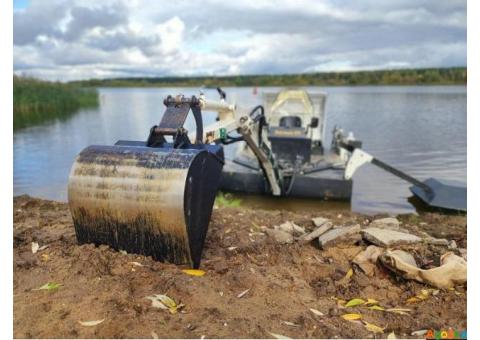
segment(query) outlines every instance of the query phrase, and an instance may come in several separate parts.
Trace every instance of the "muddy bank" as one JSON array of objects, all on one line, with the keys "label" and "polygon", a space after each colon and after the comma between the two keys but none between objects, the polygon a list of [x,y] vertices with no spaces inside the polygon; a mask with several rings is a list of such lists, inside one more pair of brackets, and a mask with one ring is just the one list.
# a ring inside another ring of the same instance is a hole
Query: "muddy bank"
[{"label": "muddy bank", "polygon": [[[344,241],[321,251],[314,242],[304,245],[294,243],[286,245],[280,244],[261,232],[262,226],[271,227],[290,220],[307,229],[313,228],[311,218],[320,216],[332,219],[335,224],[344,225],[357,223],[363,226],[372,218],[353,213],[312,211],[299,213],[280,211],[257,211],[239,208],[221,208],[214,210],[206,242],[201,268],[207,272],[203,277],[196,277],[185,274],[182,267],[156,262],[147,257],[116,252],[105,246],[77,245],[70,215],[66,204],[20,196],[14,199],[14,293],[14,336],[22,338],[139,338],[166,337],[198,338],[202,337],[257,338],[273,337],[269,332],[297,338],[362,338],[385,337],[392,331],[399,337],[411,337],[412,332],[424,329],[466,329],[466,286],[458,286],[451,290],[442,290],[422,301],[408,304],[408,299],[421,293],[426,285],[396,277],[380,266],[376,266],[374,276],[370,277],[351,264],[352,259],[368,245],[363,241]],[[417,234],[423,231],[435,237],[454,240],[459,248],[466,248],[466,217],[426,214],[401,216],[402,228]],[[398,247],[409,251],[424,264],[438,265],[439,257],[447,249],[443,246],[423,244]],[[411,309],[405,315],[370,309],[360,306],[345,308],[338,300],[349,300],[354,298],[375,299],[384,308],[400,307]],[[180,313],[172,314],[167,310],[154,308],[146,297],[154,294],[166,294],[185,306]],[[384,334],[375,334],[361,323],[344,320],[341,316],[347,313],[359,313],[366,322],[384,328]],[[56,290],[34,290],[48,282],[61,284]],[[96,326],[82,326],[79,321],[105,320]],[[32,254],[32,241],[47,247]],[[320,316],[310,312],[311,307],[325,315]],[[348,271],[353,268],[353,275],[345,281]],[[248,289],[242,297],[237,296]]]}]

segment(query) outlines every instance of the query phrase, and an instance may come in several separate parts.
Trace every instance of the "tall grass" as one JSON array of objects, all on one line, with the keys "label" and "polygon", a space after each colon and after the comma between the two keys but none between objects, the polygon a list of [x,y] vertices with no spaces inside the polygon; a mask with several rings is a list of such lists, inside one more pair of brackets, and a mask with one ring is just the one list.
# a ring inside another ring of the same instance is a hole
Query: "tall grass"
[{"label": "tall grass", "polygon": [[84,88],[78,85],[59,83],[61,82],[50,82],[29,78],[13,76],[13,99],[14,129],[21,128],[57,118],[64,119],[80,108],[87,107],[94,107],[98,105],[98,95],[96,89],[90,88]]}]

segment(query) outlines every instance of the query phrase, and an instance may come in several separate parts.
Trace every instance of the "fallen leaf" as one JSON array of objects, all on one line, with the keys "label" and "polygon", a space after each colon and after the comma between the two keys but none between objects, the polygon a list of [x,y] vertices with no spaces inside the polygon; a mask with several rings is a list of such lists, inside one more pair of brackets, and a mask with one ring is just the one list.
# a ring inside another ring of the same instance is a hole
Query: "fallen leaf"
[{"label": "fallen leaf", "polygon": [[365,301],[364,300],[359,298],[354,298],[356,299],[353,299],[349,301],[345,304],[345,307],[352,307],[360,305],[365,303]]},{"label": "fallen leaf", "polygon": [[137,262],[129,262],[129,264],[135,265],[133,266],[143,267],[143,265],[141,263]]},{"label": "fallen leaf", "polygon": [[351,268],[347,271],[346,275],[338,282],[342,285],[345,285],[350,282],[351,278],[353,274],[353,269]]},{"label": "fallen leaf", "polygon": [[422,301],[418,298],[416,297],[412,297],[410,298],[409,298],[405,301],[409,304],[418,303],[416,302]]},{"label": "fallen leaf", "polygon": [[42,254],[41,256],[44,261],[48,261],[49,259],[49,255],[47,254]]},{"label": "fallen leaf", "polygon": [[397,338],[394,332],[392,332],[388,334],[387,339],[397,339]]},{"label": "fallen leaf", "polygon": [[83,326],[89,326],[87,327],[95,326],[103,322],[106,319],[100,319],[102,320],[85,321],[79,321],[79,323]]},{"label": "fallen leaf", "polygon": [[162,294],[158,294],[156,295],[144,297],[152,301],[152,307],[163,309],[167,309],[173,314],[174,314],[180,309],[185,306],[182,304],[178,304],[171,298],[166,295]]},{"label": "fallen leaf", "polygon": [[351,314],[345,314],[341,316],[344,319],[349,321],[354,320],[358,320],[362,318],[363,317],[359,314],[353,313],[349,313]]},{"label": "fallen leaf", "polygon": [[389,308],[384,311],[394,313],[402,315],[410,315],[407,313],[411,312],[411,309],[401,308]]},{"label": "fallen leaf", "polygon": [[183,269],[185,270],[181,270],[185,273],[192,276],[203,276],[205,275],[205,271],[196,269]]},{"label": "fallen leaf", "polygon": [[40,247],[39,247],[38,251],[41,251],[49,247],[47,246],[49,245],[44,245]]},{"label": "fallen leaf", "polygon": [[385,309],[382,307],[378,305],[375,305],[367,307],[372,310],[384,311]]},{"label": "fallen leaf", "polygon": [[345,306],[344,306],[346,302],[345,300],[332,296],[331,298],[334,300],[336,300],[337,304],[340,308],[345,308]]},{"label": "fallen leaf", "polygon": [[291,339],[291,338],[286,336],[270,332],[268,332],[270,335],[277,339]]},{"label": "fallen leaf", "polygon": [[32,242],[31,245],[31,250],[33,254],[36,254],[39,249],[39,244],[36,242]]},{"label": "fallen leaf", "polygon": [[50,282],[47,283],[36,289],[32,289],[35,290],[46,290],[51,291],[57,289],[61,286],[61,284]]},{"label": "fallen leaf", "polygon": [[148,296],[144,298],[151,300],[152,304],[152,307],[157,308],[164,309],[168,309],[168,307],[167,307],[156,298],[156,296]]},{"label": "fallen leaf", "polygon": [[367,305],[377,305],[379,302],[377,300],[370,298],[369,297],[365,303]]},{"label": "fallen leaf", "polygon": [[229,249],[227,250],[232,251],[238,248],[239,247],[233,246],[227,248]]},{"label": "fallen leaf", "polygon": [[423,337],[426,333],[427,335],[428,330],[424,329],[425,330],[418,330],[411,333],[412,337],[413,336]]},{"label": "fallen leaf", "polygon": [[321,312],[315,309],[311,308],[310,307],[310,311],[314,314],[318,316],[324,316],[324,313]]},{"label": "fallen leaf", "polygon": [[298,327],[300,325],[287,321],[282,321],[283,324],[294,327]]},{"label": "fallen leaf", "polygon": [[383,333],[385,328],[382,328],[374,324],[363,321],[366,329],[374,333]]},{"label": "fallen leaf", "polygon": [[241,298],[246,295],[249,291],[251,289],[248,289],[244,291],[237,295],[237,298]]}]

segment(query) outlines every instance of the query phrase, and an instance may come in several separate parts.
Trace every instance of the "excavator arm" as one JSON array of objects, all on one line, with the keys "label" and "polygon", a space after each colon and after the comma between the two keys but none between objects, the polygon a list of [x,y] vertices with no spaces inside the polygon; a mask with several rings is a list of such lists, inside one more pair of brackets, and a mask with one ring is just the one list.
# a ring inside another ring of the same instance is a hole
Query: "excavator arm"
[{"label": "excavator arm", "polygon": [[[240,134],[242,138],[235,141],[245,141],[256,157],[269,184],[273,195],[278,196],[282,195],[282,180],[278,169],[269,147],[255,136],[254,131],[261,128],[259,121],[260,116],[252,117],[252,114],[239,115],[236,106],[228,103],[222,98],[220,101],[207,100],[203,94],[200,94],[199,99],[202,110],[219,112],[219,120],[205,128],[203,132],[204,136],[204,143],[226,144],[227,136],[234,131]],[[255,108],[251,113],[256,112]]]}]

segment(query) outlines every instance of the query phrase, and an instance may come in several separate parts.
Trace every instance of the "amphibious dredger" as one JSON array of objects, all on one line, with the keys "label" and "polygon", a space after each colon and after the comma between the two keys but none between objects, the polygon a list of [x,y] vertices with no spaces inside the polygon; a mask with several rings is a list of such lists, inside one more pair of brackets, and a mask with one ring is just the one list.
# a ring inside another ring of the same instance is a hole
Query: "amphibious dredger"
[{"label": "amphibious dredger", "polygon": [[[325,94],[308,95],[305,91],[292,89],[265,95],[265,106],[258,105],[248,112],[226,102],[226,94],[218,88],[221,99],[217,101],[207,100],[202,93],[199,97],[169,96],[163,101],[166,109],[159,124],[152,127],[145,141],[119,141],[113,146],[92,145],[86,148],[77,156],[71,170],[68,186],[68,199],[78,242],[110,245],[114,249],[151,256],[157,260],[198,268],[217,189],[269,194],[277,196],[297,196],[336,199],[350,199],[352,187],[351,179],[355,169],[366,163],[372,163],[412,183],[412,192],[429,205],[450,209],[466,210],[466,188],[432,180],[421,182],[382,162],[360,149],[360,142],[354,139],[352,134],[346,136],[341,129],[334,129],[332,143],[329,152],[324,149],[325,131]],[[222,145],[244,142],[234,160],[225,162]],[[217,122],[203,129],[202,110],[219,112]],[[191,110],[197,127],[190,135],[183,125]]]},{"label": "amphibious dredger", "polygon": [[[345,178],[345,168],[351,153],[343,147],[347,145],[356,148],[361,146],[361,142],[355,139],[351,132],[347,137],[341,128],[334,128],[332,141],[329,149],[325,147],[326,133],[325,123],[326,119],[325,110],[326,94],[322,93],[308,94],[305,90],[289,89],[274,93],[264,93],[263,109],[259,108],[260,118],[255,129],[258,135],[259,144],[267,149],[273,156],[274,167],[278,170],[279,187],[276,192],[283,196],[304,197],[338,200],[350,200],[352,192],[352,181]],[[220,188],[227,191],[235,191],[256,194],[272,194],[272,188],[263,172],[262,167],[254,153],[254,149],[247,144],[240,148],[232,161],[227,161],[222,172]]]}]

